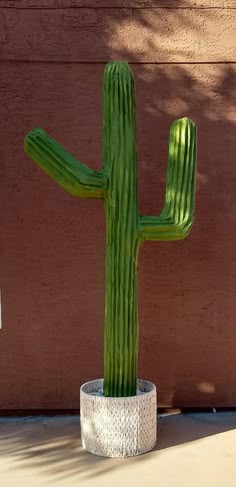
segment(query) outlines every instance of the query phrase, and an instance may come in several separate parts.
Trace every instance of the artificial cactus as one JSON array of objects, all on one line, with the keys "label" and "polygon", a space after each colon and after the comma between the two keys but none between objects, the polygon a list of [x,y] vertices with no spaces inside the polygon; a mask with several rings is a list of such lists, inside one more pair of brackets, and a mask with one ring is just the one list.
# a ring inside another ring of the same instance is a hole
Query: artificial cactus
[{"label": "artificial cactus", "polygon": [[94,171],[79,162],[41,129],[34,129],[26,136],[24,145],[26,153],[61,186],[68,192],[76,196],[87,198],[104,198],[106,225],[106,296],[104,350],[104,396],[127,396],[136,394],[138,341],[137,292],[137,262],[139,245],[146,240],[179,240],[187,236],[193,223],[196,151],[196,131],[195,124],[187,118],[174,121],[170,129],[165,204],[159,216],[143,216],[139,214],[137,196],[136,126],[135,111],[135,89],[133,76],[128,64],[123,62],[110,62],[106,67],[104,75],[103,158],[103,171]]}]

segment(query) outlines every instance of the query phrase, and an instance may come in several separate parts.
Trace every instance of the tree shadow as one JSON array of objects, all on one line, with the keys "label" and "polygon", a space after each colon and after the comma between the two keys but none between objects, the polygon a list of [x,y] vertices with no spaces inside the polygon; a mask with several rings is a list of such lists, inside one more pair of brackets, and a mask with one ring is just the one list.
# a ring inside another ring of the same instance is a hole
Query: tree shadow
[{"label": "tree shadow", "polygon": [[11,457],[20,469],[33,468],[45,476],[52,477],[57,480],[72,477],[78,474],[83,477],[93,477],[110,470],[108,459],[92,455],[88,453],[82,448],[80,436],[80,428],[79,417],[67,417],[63,416],[62,418],[50,418],[46,417],[36,418],[24,418],[8,420],[3,420],[0,425],[0,445],[2,457]]},{"label": "tree shadow", "polygon": [[169,415],[158,418],[157,447],[150,453],[137,457],[122,459],[112,459],[100,457],[90,454],[82,449],[80,436],[79,417],[50,418],[46,417],[26,418],[16,418],[0,420],[0,450],[2,463],[6,459],[11,460],[13,469],[22,470],[30,469],[51,481],[59,481],[72,478],[85,479],[97,478],[114,470],[127,468],[135,462],[145,462],[156,454],[158,459],[163,450],[235,429],[236,423],[236,412],[231,412],[214,414],[204,413]]}]

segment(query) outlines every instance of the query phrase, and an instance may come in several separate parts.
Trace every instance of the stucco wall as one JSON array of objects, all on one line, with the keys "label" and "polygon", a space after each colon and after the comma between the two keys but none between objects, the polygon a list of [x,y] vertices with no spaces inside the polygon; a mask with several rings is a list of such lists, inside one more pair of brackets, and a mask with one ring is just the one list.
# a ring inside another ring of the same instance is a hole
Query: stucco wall
[{"label": "stucco wall", "polygon": [[236,96],[235,85],[236,63],[236,0],[131,0],[0,0],[0,217],[1,225],[0,248],[0,285],[2,292],[2,329],[0,333],[0,409],[78,408],[80,383],[102,375],[102,343],[103,339],[105,258],[105,228],[102,202],[76,199],[66,194],[30,161],[23,153],[23,137],[32,127],[41,126],[82,161],[96,169],[102,165],[102,76],[105,63],[113,59],[124,59],[130,62],[136,78],[139,164],[139,190],[140,212],[154,215],[160,211],[164,195],[168,128],[172,120],[187,115],[198,124],[198,162],[195,225],[187,240],[175,243],[146,243],[141,250],[139,261],[139,304],[140,340],[139,376],[154,381],[159,389],[159,404],[163,406],[236,406],[236,269],[235,265],[236,209],[235,183],[236,177]]}]

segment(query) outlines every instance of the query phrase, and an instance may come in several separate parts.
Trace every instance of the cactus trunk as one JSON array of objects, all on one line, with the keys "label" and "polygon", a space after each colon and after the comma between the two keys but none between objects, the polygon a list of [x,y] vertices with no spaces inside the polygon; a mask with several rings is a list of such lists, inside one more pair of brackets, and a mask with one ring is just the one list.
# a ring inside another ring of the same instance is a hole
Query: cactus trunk
[{"label": "cactus trunk", "polygon": [[[137,268],[136,264],[137,256],[137,241],[132,234],[132,225],[125,231],[122,230],[122,225],[118,220],[114,226],[111,220],[107,225],[107,244],[106,267],[106,299],[105,322],[104,349],[104,394],[107,396],[120,396],[122,397],[136,394],[138,340],[137,301]],[[107,210],[107,218],[111,217],[112,213]],[[110,235],[114,231],[112,241],[110,241]],[[125,246],[129,247],[127,252]]]},{"label": "cactus trunk", "polygon": [[123,63],[112,63],[107,66],[104,76],[104,148],[103,161],[104,171],[107,175],[109,182],[105,200],[106,234],[106,302],[104,348],[104,394],[112,396],[136,395],[138,334],[137,307],[137,266],[138,232],[137,179],[136,146],[135,108],[135,94],[133,78],[128,66]]}]

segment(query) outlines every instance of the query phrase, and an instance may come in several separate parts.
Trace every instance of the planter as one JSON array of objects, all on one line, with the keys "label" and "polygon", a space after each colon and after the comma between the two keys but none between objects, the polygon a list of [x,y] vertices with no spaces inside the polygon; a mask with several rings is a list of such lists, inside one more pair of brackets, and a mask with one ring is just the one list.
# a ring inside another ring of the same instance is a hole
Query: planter
[{"label": "planter", "polygon": [[110,457],[122,457],[139,455],[147,452],[154,448],[156,444],[157,405],[156,394],[156,386],[150,382],[142,380],[138,380],[138,393],[136,396],[122,397],[104,397],[101,392],[103,389],[103,378],[85,383],[81,388],[80,393],[81,429],[82,446],[88,451],[96,455]]}]

